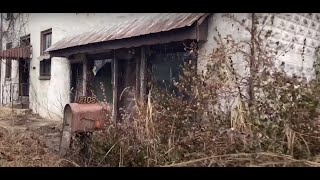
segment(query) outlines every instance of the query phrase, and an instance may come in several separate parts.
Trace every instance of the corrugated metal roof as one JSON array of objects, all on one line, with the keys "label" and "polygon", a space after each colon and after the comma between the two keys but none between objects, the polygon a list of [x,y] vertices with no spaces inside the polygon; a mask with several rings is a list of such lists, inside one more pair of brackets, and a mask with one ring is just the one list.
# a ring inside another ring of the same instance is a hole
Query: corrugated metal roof
[{"label": "corrugated metal roof", "polygon": [[64,38],[51,46],[46,51],[46,52],[64,49],[66,48],[101,42],[107,41],[127,38],[149,34],[154,33],[162,32],[185,27],[190,26],[196,21],[206,13],[160,13],[154,15],[138,18],[133,20],[107,26],[103,27],[98,27],[94,28],[90,31],[74,35]]},{"label": "corrugated metal roof", "polygon": [[6,50],[4,50],[0,51],[0,58],[11,58],[15,59],[24,58],[30,58],[31,54],[31,47],[27,46],[29,47],[24,47],[14,48]]}]

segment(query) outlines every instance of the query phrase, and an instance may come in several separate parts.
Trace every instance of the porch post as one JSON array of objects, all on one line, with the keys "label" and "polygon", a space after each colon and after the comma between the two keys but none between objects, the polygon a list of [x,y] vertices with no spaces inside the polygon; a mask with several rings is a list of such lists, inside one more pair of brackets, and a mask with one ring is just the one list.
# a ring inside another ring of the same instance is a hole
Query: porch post
[{"label": "porch post", "polygon": [[112,61],[112,80],[113,96],[112,113],[112,121],[115,123],[117,121],[118,111],[118,105],[117,107],[118,101],[118,82],[118,62],[115,55],[115,51],[114,50],[114,55]]},{"label": "porch post", "polygon": [[85,55],[84,54],[83,61],[83,96],[86,96],[87,94],[87,59]]},{"label": "porch post", "polygon": [[145,77],[146,65],[145,48],[146,47],[141,47],[140,60],[140,97],[143,103],[145,100],[145,98],[144,98],[146,94],[146,81]]},{"label": "porch post", "polygon": [[136,69],[135,73],[136,77],[135,82],[136,80],[135,87],[135,99],[137,102],[140,98],[140,61],[141,53],[138,54],[140,55],[135,58],[136,64],[135,70]]}]

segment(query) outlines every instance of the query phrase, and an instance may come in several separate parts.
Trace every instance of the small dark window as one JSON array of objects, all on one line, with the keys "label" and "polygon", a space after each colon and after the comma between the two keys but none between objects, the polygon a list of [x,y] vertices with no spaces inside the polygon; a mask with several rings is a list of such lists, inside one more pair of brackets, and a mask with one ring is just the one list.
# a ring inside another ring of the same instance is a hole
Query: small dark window
[{"label": "small dark window", "polygon": [[[5,78],[8,79],[12,78],[11,77],[12,65],[12,59],[8,58],[6,60],[5,74]],[[6,50],[11,49],[12,47],[12,43],[7,43],[6,46]]]},{"label": "small dark window", "polygon": [[24,36],[20,38],[20,47],[25,47],[30,46],[30,35],[26,35],[28,36]]},{"label": "small dark window", "polygon": [[12,43],[11,42],[6,44],[6,49],[11,49],[12,47]]},{"label": "small dark window", "polygon": [[44,59],[46,60],[42,60],[40,63],[40,78],[38,79],[43,80],[49,80],[51,75],[51,59]]},{"label": "small dark window", "polygon": [[[45,59],[40,62],[40,75],[39,79],[42,80],[49,80],[51,76],[51,58],[49,59]],[[52,31],[50,28],[49,30],[43,31],[41,33],[41,55],[45,55],[46,54],[44,51],[51,46],[52,38]]]}]

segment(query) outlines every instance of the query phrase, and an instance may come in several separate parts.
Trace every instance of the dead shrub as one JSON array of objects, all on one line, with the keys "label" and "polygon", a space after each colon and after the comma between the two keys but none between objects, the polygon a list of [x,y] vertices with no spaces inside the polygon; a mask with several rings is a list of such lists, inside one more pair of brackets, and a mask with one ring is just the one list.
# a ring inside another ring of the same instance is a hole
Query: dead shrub
[{"label": "dead shrub", "polygon": [[[271,29],[264,31],[256,26],[257,17],[253,14],[252,19],[252,26],[248,27],[243,23],[232,16],[228,15],[226,17],[238,24],[250,33],[251,37],[248,41],[236,41],[231,36],[223,37],[219,34],[215,39],[218,45],[209,57],[205,72],[197,73],[196,61],[192,58],[184,64],[182,73],[178,81],[174,83],[179,92],[169,92],[151,83],[147,103],[138,102],[132,115],[132,120],[116,124],[108,124],[105,130],[96,133],[90,148],[91,156],[86,161],[86,165],[93,166],[162,166],[175,164],[179,166],[184,164],[202,166],[264,166],[318,166],[318,163],[309,161],[315,157],[319,151],[318,125],[319,81],[309,81],[297,75],[290,76],[275,64],[283,48],[276,44],[274,48],[270,48],[271,44],[269,40],[272,33]],[[235,70],[233,60],[238,58],[248,69],[242,74]],[[194,46],[190,50],[191,57],[197,57],[198,49]],[[252,153],[263,154],[263,158],[251,157]]]}]

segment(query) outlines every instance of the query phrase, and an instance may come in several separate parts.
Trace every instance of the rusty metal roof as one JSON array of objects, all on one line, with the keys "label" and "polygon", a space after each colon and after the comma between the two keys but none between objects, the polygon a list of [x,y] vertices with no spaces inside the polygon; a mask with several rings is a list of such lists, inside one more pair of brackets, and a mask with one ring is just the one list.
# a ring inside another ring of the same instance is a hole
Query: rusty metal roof
[{"label": "rusty metal roof", "polygon": [[153,15],[152,15],[135,19],[117,24],[102,27],[98,27],[94,28],[90,31],[74,35],[64,38],[51,46],[46,51],[46,52],[64,49],[67,48],[89,44],[101,42],[113,40],[122,39],[144,35],[155,33],[162,32],[185,27],[193,25],[193,23],[200,19],[205,13],[158,13]]},{"label": "rusty metal roof", "polygon": [[30,58],[31,54],[32,51],[30,46],[26,46],[28,47],[11,48],[13,49],[4,50],[0,51],[0,58],[11,58],[15,59],[24,58]]}]

